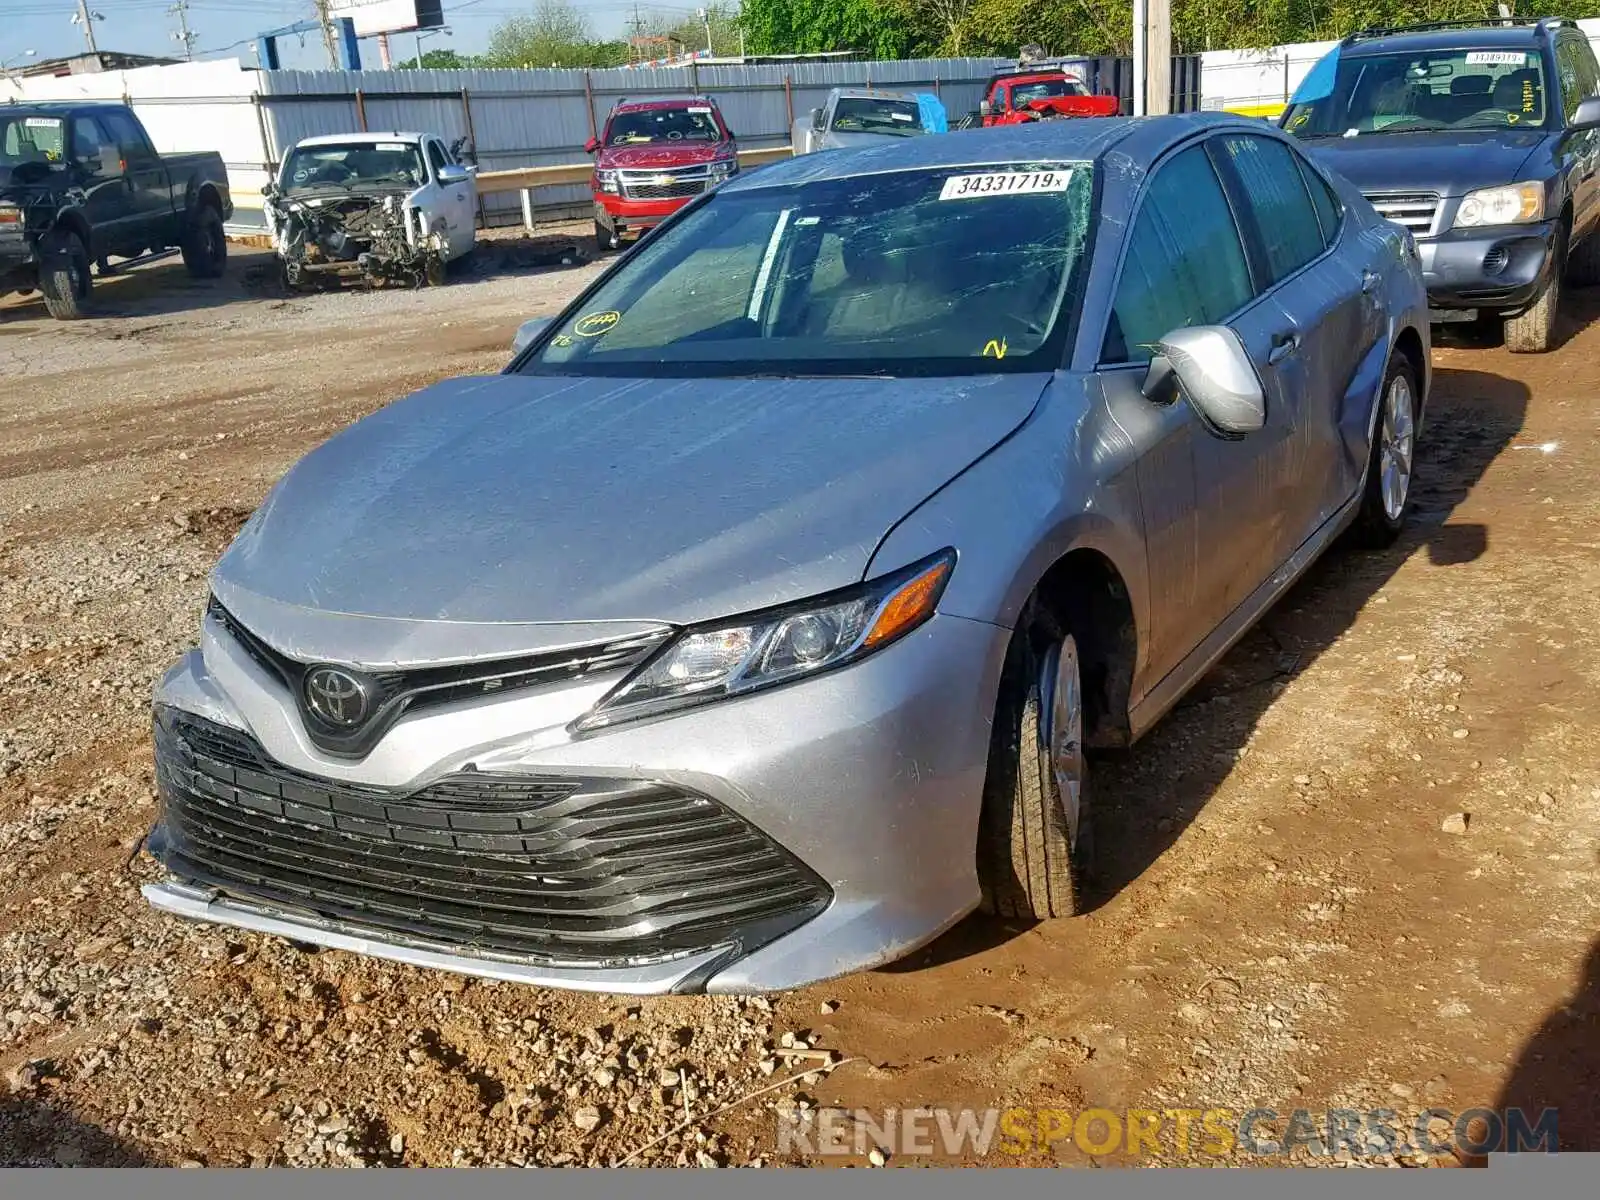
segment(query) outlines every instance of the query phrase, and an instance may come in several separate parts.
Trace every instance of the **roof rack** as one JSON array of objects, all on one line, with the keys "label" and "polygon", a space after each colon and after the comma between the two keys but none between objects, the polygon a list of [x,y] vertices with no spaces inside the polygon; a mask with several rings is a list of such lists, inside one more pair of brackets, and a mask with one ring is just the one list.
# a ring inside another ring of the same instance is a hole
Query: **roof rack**
[{"label": "roof rack", "polygon": [[1342,39],[1340,45],[1350,45],[1360,41],[1399,34],[1424,32],[1463,28],[1533,27],[1538,34],[1570,23],[1561,17],[1514,17],[1505,17],[1448,20],[1384,27],[1368,27],[1354,32]]}]

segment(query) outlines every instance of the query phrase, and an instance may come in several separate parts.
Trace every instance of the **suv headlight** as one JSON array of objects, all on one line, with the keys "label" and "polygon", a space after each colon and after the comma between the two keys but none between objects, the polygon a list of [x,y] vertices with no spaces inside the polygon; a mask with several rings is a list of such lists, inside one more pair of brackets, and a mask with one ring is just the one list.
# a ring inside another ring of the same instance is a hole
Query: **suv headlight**
[{"label": "suv headlight", "polygon": [[856,662],[909,634],[932,616],[955,564],[955,551],[947,550],[906,568],[833,594],[751,616],[683,630],[570,727],[576,734],[746,693]]},{"label": "suv headlight", "polygon": [[709,179],[714,183],[721,182],[738,172],[739,168],[737,160],[732,158],[711,161],[707,168]]},{"label": "suv headlight", "polygon": [[1536,182],[1479,189],[1467,193],[1458,206],[1453,224],[1456,228],[1505,225],[1540,221],[1544,215],[1544,186]]},{"label": "suv headlight", "polygon": [[619,193],[618,171],[614,170],[596,170],[596,176],[601,190],[610,193]]}]

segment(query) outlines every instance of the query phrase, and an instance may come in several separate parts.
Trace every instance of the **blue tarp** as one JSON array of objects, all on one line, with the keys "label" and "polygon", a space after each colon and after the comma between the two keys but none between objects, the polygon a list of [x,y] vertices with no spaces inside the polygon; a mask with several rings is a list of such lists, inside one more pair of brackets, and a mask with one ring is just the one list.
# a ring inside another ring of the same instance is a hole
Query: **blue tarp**
[{"label": "blue tarp", "polygon": [[1339,48],[1335,47],[1315,63],[1296,89],[1290,100],[1290,104],[1313,103],[1330,95],[1334,89],[1339,59]]},{"label": "blue tarp", "polygon": [[917,93],[919,104],[921,121],[927,133],[948,133],[948,120],[945,108],[938,97],[927,93]]}]

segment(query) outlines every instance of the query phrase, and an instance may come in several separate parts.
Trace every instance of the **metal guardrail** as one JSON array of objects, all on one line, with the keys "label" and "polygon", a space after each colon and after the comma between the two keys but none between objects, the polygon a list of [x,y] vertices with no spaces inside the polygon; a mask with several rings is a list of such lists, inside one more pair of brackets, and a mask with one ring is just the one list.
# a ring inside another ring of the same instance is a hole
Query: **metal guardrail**
[{"label": "metal guardrail", "polygon": [[[593,171],[592,164],[583,163],[523,168],[477,173],[478,192],[482,195],[521,191],[524,225],[531,230],[535,225],[532,194],[538,188],[588,183]],[[792,157],[792,146],[784,145],[739,151],[740,166],[752,167]]]}]

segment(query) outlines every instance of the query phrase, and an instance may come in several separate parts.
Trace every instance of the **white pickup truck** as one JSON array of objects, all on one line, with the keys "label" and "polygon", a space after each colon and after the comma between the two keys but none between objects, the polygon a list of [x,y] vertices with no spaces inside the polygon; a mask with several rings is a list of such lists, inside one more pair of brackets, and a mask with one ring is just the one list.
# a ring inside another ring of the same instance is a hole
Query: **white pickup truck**
[{"label": "white pickup truck", "polygon": [[451,148],[433,134],[393,132],[328,135],[301,140],[287,155],[276,180],[263,189],[265,216],[287,285],[302,288],[345,277],[361,277],[370,287],[391,283],[442,284],[449,263],[471,252],[476,242],[477,199],[476,168],[459,162],[459,144]]}]

